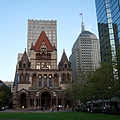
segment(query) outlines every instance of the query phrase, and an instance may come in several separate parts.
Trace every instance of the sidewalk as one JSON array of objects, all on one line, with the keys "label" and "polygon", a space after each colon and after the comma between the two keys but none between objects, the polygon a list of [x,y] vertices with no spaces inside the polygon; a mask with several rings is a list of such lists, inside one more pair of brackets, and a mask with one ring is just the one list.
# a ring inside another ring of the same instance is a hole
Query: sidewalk
[{"label": "sidewalk", "polygon": [[[13,109],[5,109],[4,111],[0,111],[1,112],[26,112],[39,113],[46,113],[51,112],[52,113],[52,111],[50,110],[44,110],[46,111],[40,110],[33,110],[21,109],[17,110]],[[73,110],[68,109],[70,110],[64,110],[60,109],[59,111],[55,110],[53,112],[71,112]]]}]

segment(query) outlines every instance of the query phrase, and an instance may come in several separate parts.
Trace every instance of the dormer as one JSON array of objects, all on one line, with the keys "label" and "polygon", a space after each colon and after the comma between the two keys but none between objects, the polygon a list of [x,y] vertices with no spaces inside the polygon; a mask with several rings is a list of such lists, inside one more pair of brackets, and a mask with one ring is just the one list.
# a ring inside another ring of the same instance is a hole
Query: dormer
[{"label": "dormer", "polygon": [[44,42],[44,39],[43,42],[40,48],[40,51],[44,51],[43,52],[47,51],[47,47]]}]

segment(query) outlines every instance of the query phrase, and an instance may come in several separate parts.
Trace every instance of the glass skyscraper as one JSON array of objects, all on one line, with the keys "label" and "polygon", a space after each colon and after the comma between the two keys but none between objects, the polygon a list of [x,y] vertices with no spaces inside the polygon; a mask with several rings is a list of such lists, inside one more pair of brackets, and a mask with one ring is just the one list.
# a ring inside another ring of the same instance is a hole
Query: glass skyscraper
[{"label": "glass skyscraper", "polygon": [[101,61],[105,62],[106,56],[108,51],[111,51],[112,58],[113,60],[115,55],[116,57],[116,49],[118,45],[119,47],[120,41],[120,0],[95,0],[96,7],[97,19],[98,23],[98,27],[100,43]]},{"label": "glass skyscraper", "polygon": [[[98,25],[99,38],[100,42],[100,47],[101,61],[104,62],[105,62],[108,56],[108,54],[112,53],[111,54],[111,58],[110,56],[111,59],[109,59],[110,61],[111,62],[116,60],[117,53],[117,49],[120,45],[120,0],[95,0],[96,8],[97,19]],[[116,71],[117,70],[113,71],[116,72]]]}]

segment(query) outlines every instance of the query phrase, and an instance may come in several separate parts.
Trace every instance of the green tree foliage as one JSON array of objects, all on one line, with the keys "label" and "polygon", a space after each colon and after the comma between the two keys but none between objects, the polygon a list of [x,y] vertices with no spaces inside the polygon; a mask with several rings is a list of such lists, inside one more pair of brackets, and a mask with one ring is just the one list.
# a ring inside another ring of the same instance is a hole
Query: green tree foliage
[{"label": "green tree foliage", "polygon": [[115,81],[117,81],[116,86],[116,94],[119,98],[120,96],[120,46],[118,46],[117,49],[117,57],[116,57],[117,59],[117,63],[116,68],[118,71],[118,79]]},{"label": "green tree foliage", "polygon": [[[95,70],[96,71],[91,71],[87,73],[85,73],[81,71],[80,72],[76,77],[77,78],[73,78],[73,84],[68,87],[65,92],[66,98],[74,101],[79,99],[83,101],[83,102],[85,101],[103,99],[109,99],[116,96],[116,97],[120,97],[120,47],[117,52],[118,53],[117,56],[115,56],[111,57],[111,52],[109,52],[107,53],[106,62],[102,63],[100,63],[100,67]],[[119,77],[115,77],[117,76],[117,71],[118,69]]]},{"label": "green tree foliage", "polygon": [[79,99],[83,101],[84,103],[84,101],[99,99],[110,99],[108,98],[113,97],[117,94],[115,94],[116,89],[114,76],[113,69],[113,65],[109,63],[100,63],[100,67],[95,70],[96,71],[91,71],[88,73],[80,73],[78,77],[76,78],[78,79],[73,80],[73,84],[72,84],[66,89],[65,94],[66,98],[70,100],[79,100]]},{"label": "green tree foliage", "polygon": [[12,97],[11,92],[9,87],[4,84],[0,86],[0,101],[3,106],[4,106],[8,105],[9,101]]},{"label": "green tree foliage", "polygon": [[65,95],[64,93],[66,99],[71,100],[73,100],[73,104],[75,105],[79,105],[78,104],[79,99],[80,101],[84,102],[86,98],[86,80],[87,82],[86,73],[81,71],[79,72],[81,73],[77,74],[79,75],[74,78],[73,79],[73,83],[68,86],[65,91]]},{"label": "green tree foliage", "polygon": [[114,76],[112,70],[113,68],[111,64],[105,63],[101,63],[99,68],[95,71],[88,75],[88,79],[87,83],[88,81],[87,85],[90,90],[91,91],[87,93],[91,94],[92,97],[96,98],[96,97],[100,99],[103,99],[108,98],[113,96],[115,95],[111,93],[114,93],[115,89],[115,85]]}]

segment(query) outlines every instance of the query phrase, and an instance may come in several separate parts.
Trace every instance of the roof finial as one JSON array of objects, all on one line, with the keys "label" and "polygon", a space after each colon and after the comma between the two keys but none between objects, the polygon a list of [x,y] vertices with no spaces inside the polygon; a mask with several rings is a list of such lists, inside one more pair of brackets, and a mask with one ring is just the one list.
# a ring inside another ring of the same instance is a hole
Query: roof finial
[{"label": "roof finial", "polygon": [[85,30],[83,21],[81,24],[81,32]]},{"label": "roof finial", "polygon": [[82,19],[81,28],[81,32],[85,30],[83,20],[83,14],[82,13],[78,15],[81,15]]},{"label": "roof finial", "polygon": [[63,49],[63,52],[65,52],[65,49]]}]

